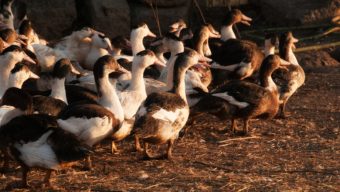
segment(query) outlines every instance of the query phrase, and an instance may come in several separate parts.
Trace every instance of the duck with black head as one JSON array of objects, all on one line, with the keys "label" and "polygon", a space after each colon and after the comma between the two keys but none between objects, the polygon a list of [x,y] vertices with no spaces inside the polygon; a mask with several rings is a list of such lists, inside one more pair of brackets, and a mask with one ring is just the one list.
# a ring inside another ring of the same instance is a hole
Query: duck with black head
[{"label": "duck with black head", "polygon": [[243,129],[243,134],[248,134],[248,125],[250,119],[259,118],[267,119],[268,118],[272,118],[277,114],[279,107],[279,91],[271,76],[274,71],[279,68],[287,66],[286,62],[281,62],[280,57],[276,55],[269,55],[263,60],[259,73],[260,85],[244,81],[237,80],[231,81],[208,94],[195,105],[192,111],[208,112],[224,120],[228,119],[232,120],[231,129],[234,134],[237,128],[236,120],[241,118],[244,122]]},{"label": "duck with black head", "polygon": [[172,150],[175,139],[177,138],[180,131],[185,125],[189,115],[189,108],[186,97],[185,86],[185,73],[189,68],[198,63],[199,59],[199,54],[193,50],[187,50],[182,53],[178,54],[173,71],[173,86],[171,90],[167,92],[158,92],[150,94],[138,110],[136,114],[136,120],[134,126],[136,145],[137,150],[141,151],[140,142],[141,140],[143,142],[144,150],[144,158],[148,159],[153,158],[148,151],[148,144],[154,144],[159,145],[164,143],[168,143],[167,153],[161,157],[171,159],[172,157]]},{"label": "duck with black head", "polygon": [[[240,10],[235,9],[228,13],[221,29],[221,40],[223,41],[220,46],[216,47],[212,52],[212,59],[216,62],[211,65],[211,69],[213,74],[213,82],[214,86],[218,86],[222,84],[227,80],[233,79],[237,79],[241,80],[251,76],[254,72],[258,70],[264,57],[264,55],[259,47],[254,42],[243,40],[236,39],[236,36],[232,28],[233,25],[240,22],[249,25],[251,19],[243,14]],[[225,70],[219,70],[222,66]]]},{"label": "duck with black head", "polygon": [[23,62],[18,62],[10,72],[8,84],[8,88],[12,87],[16,87],[21,89],[25,81],[29,79],[38,79],[39,77],[39,76],[32,72]]},{"label": "duck with black head", "polygon": [[[64,111],[58,116],[58,123],[61,128],[75,135],[79,141],[84,142],[87,146],[91,147],[106,138],[110,136],[119,129],[124,119],[124,112],[119,100],[119,98],[116,92],[115,85],[117,79],[123,72],[115,59],[109,55],[105,55],[98,59],[95,64],[93,69],[98,93],[98,100],[94,103],[81,102],[68,105]],[[91,169],[92,165],[90,157],[86,158],[86,169]],[[111,84],[109,77],[110,74],[115,76],[115,81]]]},{"label": "duck with black head", "polygon": [[65,79],[66,77],[69,73],[80,74],[72,65],[69,59],[59,59],[54,66],[53,71],[48,75],[50,75],[49,82],[51,88],[51,92],[50,96],[47,96],[37,95],[33,97],[33,101],[34,111],[40,114],[47,114],[53,116],[58,116],[58,115],[67,105],[68,104],[66,95],[65,84]]}]

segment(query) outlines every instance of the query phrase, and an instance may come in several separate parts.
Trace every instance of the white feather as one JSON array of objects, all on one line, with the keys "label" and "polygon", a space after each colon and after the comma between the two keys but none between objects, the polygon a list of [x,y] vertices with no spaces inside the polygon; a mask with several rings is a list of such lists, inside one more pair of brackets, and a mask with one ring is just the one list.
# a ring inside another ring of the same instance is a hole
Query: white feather
[{"label": "white feather", "polygon": [[156,112],[152,115],[153,118],[165,121],[172,123],[178,118],[180,111],[180,109],[178,109],[174,111],[168,111],[162,108]]},{"label": "white feather", "polygon": [[20,151],[21,155],[19,158],[26,164],[30,167],[40,167],[50,169],[58,169],[59,165],[59,163],[55,154],[52,148],[51,147],[48,143],[48,137],[54,132],[51,130],[42,135],[38,140],[31,142],[23,144],[17,143],[14,145],[16,149]]},{"label": "white feather", "polygon": [[24,111],[23,111],[12,106],[7,106],[5,105],[0,107],[0,126],[1,126],[7,123],[14,118],[23,114],[24,114]]},{"label": "white feather", "polygon": [[225,100],[231,104],[237,106],[239,108],[244,108],[248,106],[250,104],[246,102],[242,102],[238,101],[233,97],[227,94],[229,93],[225,92],[223,93],[216,93],[211,95],[221,98]]},{"label": "white feather", "polygon": [[65,120],[59,119],[57,120],[60,127],[65,130],[75,135],[79,140],[85,142],[88,146],[92,146],[100,141],[106,137],[111,133],[113,129],[112,126],[112,119],[106,116],[103,117],[97,117],[89,118],[89,119],[85,117],[81,118],[72,117]]}]

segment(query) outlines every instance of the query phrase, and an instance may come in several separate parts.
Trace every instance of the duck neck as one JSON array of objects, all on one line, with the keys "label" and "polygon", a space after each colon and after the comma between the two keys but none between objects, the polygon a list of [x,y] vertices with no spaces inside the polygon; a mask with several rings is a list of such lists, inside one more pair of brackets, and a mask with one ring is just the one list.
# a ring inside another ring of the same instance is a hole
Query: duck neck
[{"label": "duck neck", "polygon": [[113,47],[114,56],[120,56],[121,54],[122,49]]},{"label": "duck neck", "polygon": [[8,81],[10,74],[10,72],[16,63],[18,61],[10,60],[11,61],[7,62],[7,65],[4,65],[0,60],[1,65],[0,66],[0,98],[1,98],[6,90],[7,90],[8,86]]},{"label": "duck neck", "polygon": [[185,69],[181,67],[180,67],[175,70],[174,69],[173,78],[173,86],[170,92],[172,92],[178,95],[187,103],[185,88],[185,73],[187,69]]},{"label": "duck neck", "polygon": [[105,108],[112,112],[116,118],[120,120],[120,122],[122,122],[124,118],[124,113],[115,88],[116,80],[115,82],[114,80],[112,85],[109,79],[109,74],[105,74],[103,78],[99,79],[97,84],[97,88],[99,96],[98,103]]},{"label": "duck neck", "polygon": [[130,87],[129,89],[139,91],[144,92],[146,93],[144,80],[143,77],[145,69],[144,67],[141,67],[137,64],[139,63],[133,63],[132,66],[132,77]]},{"label": "duck neck", "polygon": [[145,50],[145,48],[143,42],[143,38],[145,38],[136,32],[138,31],[133,31],[131,34],[130,38],[132,51],[133,55],[134,56],[141,51]]},{"label": "duck neck", "polygon": [[289,46],[288,51],[288,57],[287,61],[288,61],[294,65],[299,65],[298,61],[293,51],[293,50],[292,46]]},{"label": "duck neck", "polygon": [[177,54],[183,52],[184,50],[184,46],[182,42],[180,42],[176,48],[172,50],[171,51],[171,55],[168,61],[167,62],[165,70],[167,70],[167,78],[166,85],[167,83],[167,88],[170,89],[173,87],[173,82],[174,66],[176,58],[177,58]]},{"label": "duck neck", "polygon": [[204,55],[204,45],[207,43],[208,39],[209,38],[206,38],[204,34],[200,33],[198,38],[195,43],[194,47],[197,52],[201,55]]},{"label": "duck neck", "polygon": [[27,114],[27,112],[17,108],[14,109],[8,112],[4,115],[0,121],[0,126],[7,124],[8,122],[14,118],[22,115]]},{"label": "duck neck", "polygon": [[62,79],[56,78],[55,77],[52,81],[51,86],[51,94],[50,96],[56,99],[57,99],[61,100],[67,104],[68,104],[66,95],[65,86],[65,78],[60,78]]},{"label": "duck neck", "polygon": [[234,25],[230,25],[226,26],[222,26],[221,31],[221,39],[222,41],[226,41],[230,39],[236,39],[236,36],[234,32],[232,26]]},{"label": "duck neck", "polygon": [[274,46],[267,40],[266,39],[265,44],[264,53],[266,58],[268,55],[274,55],[275,53],[275,46]]},{"label": "duck neck", "polygon": [[25,81],[27,80],[25,79],[18,79],[14,76],[10,75],[9,78],[8,84],[8,88],[13,87],[15,87],[21,89],[24,82]]},{"label": "duck neck", "polygon": [[108,51],[105,49],[95,46],[91,46],[89,54],[99,56],[103,56],[108,54]]},{"label": "duck neck", "polygon": [[262,87],[264,87],[264,88],[272,93],[278,93],[278,89],[276,85],[271,76],[271,72],[270,74],[262,77],[260,77],[260,82]]}]

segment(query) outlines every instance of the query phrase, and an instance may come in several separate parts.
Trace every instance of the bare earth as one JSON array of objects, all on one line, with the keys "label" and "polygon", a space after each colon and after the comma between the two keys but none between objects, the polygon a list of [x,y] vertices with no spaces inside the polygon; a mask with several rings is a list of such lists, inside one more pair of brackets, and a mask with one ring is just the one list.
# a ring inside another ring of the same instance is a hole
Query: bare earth
[{"label": "bare earth", "polygon": [[[191,124],[186,126],[187,134],[176,142],[172,161],[164,160],[142,161],[139,155],[132,151],[132,139],[119,143],[118,147],[123,151],[119,154],[110,154],[109,144],[105,143],[96,149],[93,157],[94,171],[82,171],[82,161],[72,169],[63,170],[56,173],[53,178],[54,189],[46,188],[40,188],[44,174],[41,170],[33,170],[29,175],[30,189],[22,189],[14,188],[21,179],[20,167],[13,162],[11,173],[4,175],[0,178],[0,189],[4,191],[44,191],[49,190],[54,191],[340,191],[340,142],[339,138],[340,116],[340,68],[321,67],[310,71],[306,75],[306,83],[291,99],[288,103],[288,110],[291,116],[286,119],[276,119],[265,121],[252,120],[251,125],[251,137],[233,136],[228,133],[223,133],[223,129],[230,126],[230,122],[223,122],[210,115],[202,115],[196,118]],[[155,149],[154,153],[165,152]]]}]

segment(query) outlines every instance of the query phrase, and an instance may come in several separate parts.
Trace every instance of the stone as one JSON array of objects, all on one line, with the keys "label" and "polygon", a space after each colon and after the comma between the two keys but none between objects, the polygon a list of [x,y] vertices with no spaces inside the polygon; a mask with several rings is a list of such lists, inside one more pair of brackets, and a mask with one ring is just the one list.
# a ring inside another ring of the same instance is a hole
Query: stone
[{"label": "stone", "polygon": [[94,0],[86,0],[88,5],[87,9],[89,10],[88,14],[90,18],[90,26],[99,31],[103,32],[110,37],[114,37],[118,35],[122,35],[129,36],[130,30],[130,9],[129,5],[126,0],[100,0],[102,1]]},{"label": "stone", "polygon": [[73,24],[76,19],[77,15],[75,4],[75,0],[26,0],[27,14],[28,17],[32,22],[33,27],[38,34],[44,38],[49,39],[56,39],[71,33]]},{"label": "stone", "polygon": [[260,7],[262,13],[266,20],[272,23],[272,24],[285,25],[314,24],[319,23],[329,22],[334,15],[340,10],[340,0],[284,0],[286,1],[278,0],[250,0],[249,2],[253,5]]}]

